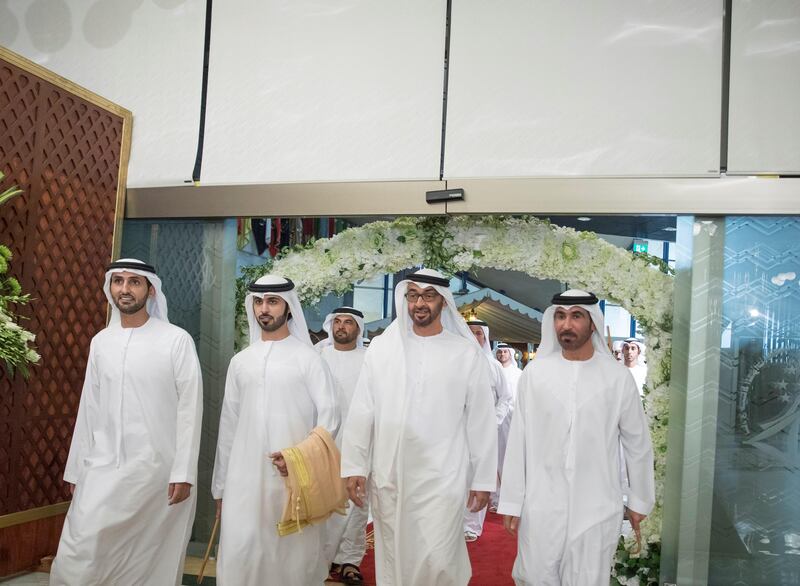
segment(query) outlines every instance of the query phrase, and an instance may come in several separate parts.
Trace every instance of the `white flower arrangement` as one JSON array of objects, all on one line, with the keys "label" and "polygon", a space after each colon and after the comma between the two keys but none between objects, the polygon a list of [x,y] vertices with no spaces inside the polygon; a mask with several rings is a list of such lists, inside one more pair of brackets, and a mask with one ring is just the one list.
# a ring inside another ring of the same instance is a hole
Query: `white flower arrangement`
[{"label": "white flower arrangement", "polygon": [[[539,279],[555,279],[620,304],[640,322],[645,333],[648,356],[645,408],[649,418],[655,457],[656,485],[656,506],[642,526],[642,552],[633,561],[621,543],[615,566],[615,579],[621,584],[657,582],[666,451],[669,377],[670,379],[673,278],[658,259],[635,254],[615,246],[592,233],[554,225],[534,217],[460,216],[456,217],[399,218],[391,222],[383,221],[345,230],[333,237],[284,251],[275,261],[249,271],[243,279],[251,280],[269,272],[293,279],[302,302],[314,305],[327,293],[343,294],[356,282],[421,264],[453,273],[479,267],[521,271]],[[243,281],[239,286],[241,306],[245,285]]]},{"label": "white flower arrangement", "polygon": [[[21,286],[16,278],[7,275],[12,257],[12,252],[7,246],[0,244],[0,368],[4,370],[12,377],[17,371],[27,378],[29,371],[28,365],[38,363],[41,358],[32,345],[35,340],[35,335],[21,327],[16,321],[21,318],[12,311],[13,306],[20,306],[29,302],[29,296],[22,294]],[[23,192],[14,186],[7,189],[0,193],[0,205],[5,204]],[[0,183],[5,177],[4,173],[0,171]]]}]

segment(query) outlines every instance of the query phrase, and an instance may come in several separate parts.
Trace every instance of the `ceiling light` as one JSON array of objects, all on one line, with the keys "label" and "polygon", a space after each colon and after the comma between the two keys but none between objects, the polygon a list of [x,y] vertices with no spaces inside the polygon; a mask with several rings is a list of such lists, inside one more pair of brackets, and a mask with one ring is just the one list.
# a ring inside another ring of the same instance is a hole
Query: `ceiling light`
[{"label": "ceiling light", "polygon": [[749,310],[749,315],[752,317],[759,317],[760,313],[757,309],[754,308]]},{"label": "ceiling light", "polygon": [[579,221],[583,222],[587,222],[591,220],[591,217],[582,216],[575,218]]},{"label": "ceiling light", "polygon": [[670,227],[672,226],[663,228],[663,231],[672,232],[676,232],[678,228],[674,227]]}]

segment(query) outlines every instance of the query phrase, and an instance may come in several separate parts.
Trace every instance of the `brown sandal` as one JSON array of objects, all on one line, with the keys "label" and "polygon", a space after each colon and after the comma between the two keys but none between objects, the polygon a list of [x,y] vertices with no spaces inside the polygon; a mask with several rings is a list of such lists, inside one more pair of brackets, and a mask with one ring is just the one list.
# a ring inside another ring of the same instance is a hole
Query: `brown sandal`
[{"label": "brown sandal", "polygon": [[341,568],[338,564],[332,563],[330,566],[328,580],[335,582],[341,582],[341,576],[340,574]]},{"label": "brown sandal", "polygon": [[339,571],[339,575],[341,582],[349,586],[358,586],[364,584],[364,578],[360,571],[359,567],[353,564],[345,563],[340,565]]}]

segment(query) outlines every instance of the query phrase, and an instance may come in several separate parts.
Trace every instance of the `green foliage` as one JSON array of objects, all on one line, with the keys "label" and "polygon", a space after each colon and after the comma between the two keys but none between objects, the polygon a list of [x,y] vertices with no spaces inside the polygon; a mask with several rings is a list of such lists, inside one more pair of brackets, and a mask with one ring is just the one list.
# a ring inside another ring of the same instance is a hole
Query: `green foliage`
[{"label": "green foliage", "polygon": [[[22,193],[22,190],[16,186],[12,186],[3,191],[0,195],[0,206],[8,202],[13,198]],[[2,182],[6,175],[0,170],[0,182]],[[9,257],[5,259],[8,260]]]},{"label": "green foliage", "polygon": [[424,263],[425,267],[436,269],[448,275],[454,275],[458,270],[452,259],[452,253],[448,250],[447,243],[453,236],[448,229],[449,219],[443,215],[424,218],[419,225],[419,229],[422,233],[424,254],[425,254]]},{"label": "green foliage", "polygon": [[639,554],[633,555],[628,551],[625,540],[621,538],[619,542],[612,571],[611,586],[626,586],[630,580],[638,576],[638,584],[642,586],[659,584],[660,564],[661,546],[660,542],[649,543]]},{"label": "green foliage", "polygon": [[675,276],[675,272],[662,258],[643,252],[636,251],[631,253],[634,258],[642,259],[644,261],[649,265],[656,267],[663,273],[671,276]]}]

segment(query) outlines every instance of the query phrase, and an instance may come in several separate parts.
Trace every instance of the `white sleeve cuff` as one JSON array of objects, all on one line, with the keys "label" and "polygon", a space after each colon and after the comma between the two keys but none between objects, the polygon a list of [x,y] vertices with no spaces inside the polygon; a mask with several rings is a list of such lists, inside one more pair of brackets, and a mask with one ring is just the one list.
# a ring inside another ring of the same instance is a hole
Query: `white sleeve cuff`
[{"label": "white sleeve cuff", "polygon": [[497,510],[497,514],[501,515],[505,515],[517,517],[521,517],[522,504],[513,503],[505,502],[501,500],[498,506]]},{"label": "white sleeve cuff", "polygon": [[635,497],[634,495],[628,494],[627,508],[637,513],[645,515],[649,515],[653,507],[653,503],[642,500]]}]

